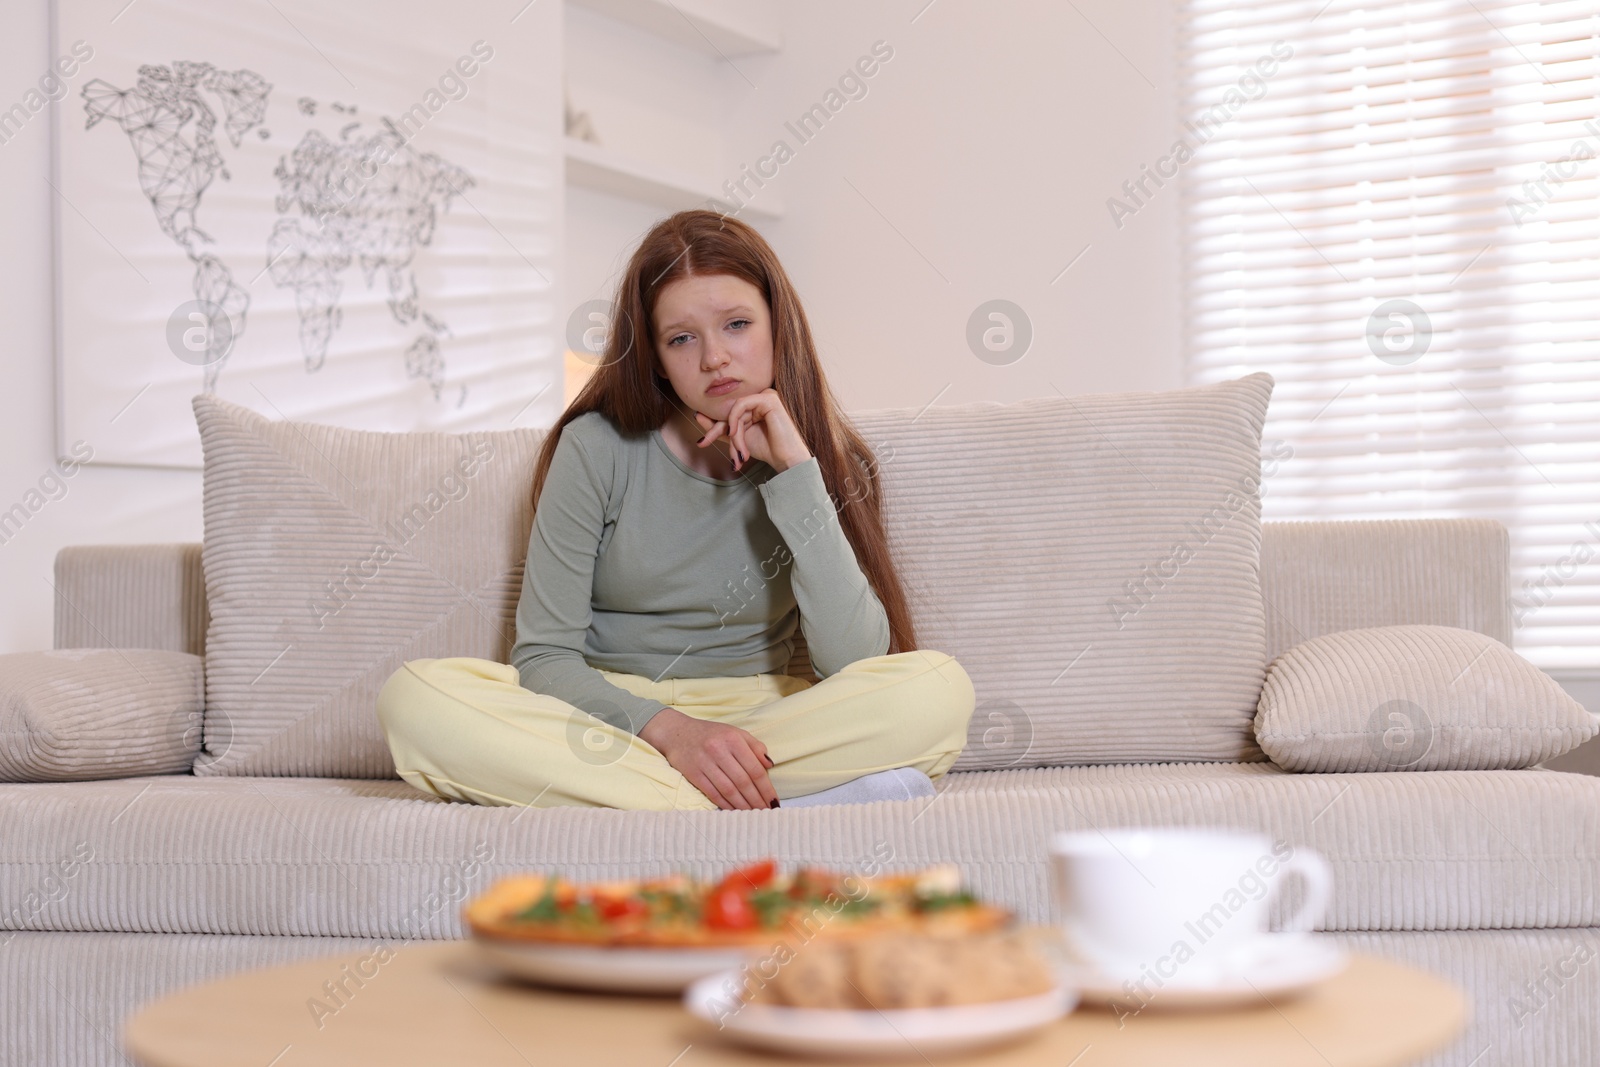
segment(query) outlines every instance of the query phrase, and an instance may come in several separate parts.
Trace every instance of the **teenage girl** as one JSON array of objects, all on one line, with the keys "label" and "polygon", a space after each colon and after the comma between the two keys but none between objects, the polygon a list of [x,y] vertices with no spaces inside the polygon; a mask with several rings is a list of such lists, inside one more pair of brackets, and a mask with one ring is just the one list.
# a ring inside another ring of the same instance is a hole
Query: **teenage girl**
[{"label": "teenage girl", "polygon": [[[674,214],[649,231],[624,271],[601,365],[546,437],[531,489],[535,509],[509,665],[470,657],[410,660],[386,682],[376,709],[402,778],[444,798],[496,805],[583,805],[633,809],[747,809],[928,795],[962,750],[975,701],[971,680],[953,656],[917,647],[910,612],[887,545],[876,457],[831,398],[798,295],[766,241],[745,223],[709,210]],[[819,682],[785,674],[799,626]]]}]

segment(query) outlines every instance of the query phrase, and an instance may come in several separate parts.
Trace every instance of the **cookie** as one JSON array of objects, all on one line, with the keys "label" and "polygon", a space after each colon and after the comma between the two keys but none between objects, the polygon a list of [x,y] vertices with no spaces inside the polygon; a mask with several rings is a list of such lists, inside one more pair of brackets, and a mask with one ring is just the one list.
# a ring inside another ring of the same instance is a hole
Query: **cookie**
[{"label": "cookie", "polygon": [[958,977],[953,1003],[975,1003],[1027,996],[1045,992],[1054,987],[1056,981],[1049,966],[1019,930],[964,939],[959,942],[949,964]]},{"label": "cookie", "polygon": [[799,1007],[890,1010],[984,1003],[1046,992],[1057,984],[1053,972],[1024,930],[1012,930],[961,936],[948,933],[937,935],[898,932],[848,940],[817,940],[803,946],[779,968],[775,978],[750,994],[750,1001]]},{"label": "cookie", "polygon": [[855,945],[853,975],[856,987],[869,1006],[882,1010],[941,1006],[957,1003],[962,979],[952,964],[959,952],[960,939],[898,934],[863,940]]},{"label": "cookie", "polygon": [[850,981],[851,958],[848,943],[839,942],[814,941],[801,947],[779,967],[774,978],[758,989],[750,998],[753,1002],[772,1003],[801,1007],[854,1009],[865,1006]]}]

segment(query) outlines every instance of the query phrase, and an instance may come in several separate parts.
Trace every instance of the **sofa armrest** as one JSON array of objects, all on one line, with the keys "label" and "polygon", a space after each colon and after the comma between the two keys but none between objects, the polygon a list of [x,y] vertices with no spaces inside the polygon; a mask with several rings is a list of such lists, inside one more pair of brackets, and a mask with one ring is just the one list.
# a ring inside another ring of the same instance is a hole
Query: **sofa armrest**
[{"label": "sofa armrest", "polygon": [[203,656],[208,618],[200,543],[72,546],[61,549],[55,559],[54,647],[58,649],[87,648],[160,649]]},{"label": "sofa armrest", "polygon": [[1509,598],[1509,536],[1505,525],[1492,519],[1445,519],[1267,522],[1262,527],[1261,579],[1267,622],[1269,663],[1295,644],[1326,634],[1351,629],[1410,624],[1431,624],[1477,631],[1511,647],[1513,630]]},{"label": "sofa armrest", "polygon": [[204,660],[188,653],[147,649],[78,649],[0,654],[0,782],[74,781],[189,772],[201,745],[203,728]]}]

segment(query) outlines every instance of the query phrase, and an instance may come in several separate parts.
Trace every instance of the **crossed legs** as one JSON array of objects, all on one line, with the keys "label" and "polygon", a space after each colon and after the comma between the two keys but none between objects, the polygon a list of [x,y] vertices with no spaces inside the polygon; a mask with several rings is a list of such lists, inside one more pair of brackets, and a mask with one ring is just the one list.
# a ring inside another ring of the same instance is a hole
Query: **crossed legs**
[{"label": "crossed legs", "polygon": [[[514,667],[472,657],[409,660],[388,679],[377,699],[377,714],[402,779],[439,797],[490,805],[589,806],[653,810],[716,809],[716,805],[641,738],[607,724],[560,699],[525,690]],[[910,765],[937,779],[949,769],[963,748],[976,697],[969,676],[951,655],[929,649],[861,659],[819,683],[781,674],[655,681],[637,675],[602,671],[609,681],[636,695],[649,696],[694,717],[730,723],[761,738],[774,762],[769,774],[780,799],[813,793],[876,771]]]}]

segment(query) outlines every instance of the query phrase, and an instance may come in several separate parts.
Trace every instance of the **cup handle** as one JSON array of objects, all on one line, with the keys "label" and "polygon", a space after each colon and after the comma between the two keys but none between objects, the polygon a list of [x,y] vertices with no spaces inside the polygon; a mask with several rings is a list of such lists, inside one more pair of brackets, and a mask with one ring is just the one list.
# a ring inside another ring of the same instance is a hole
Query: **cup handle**
[{"label": "cup handle", "polygon": [[1298,851],[1281,867],[1274,884],[1275,892],[1282,887],[1284,879],[1297,872],[1304,879],[1307,897],[1297,912],[1285,925],[1283,932],[1310,932],[1325,915],[1331,896],[1331,869],[1320,853],[1307,849]]}]

